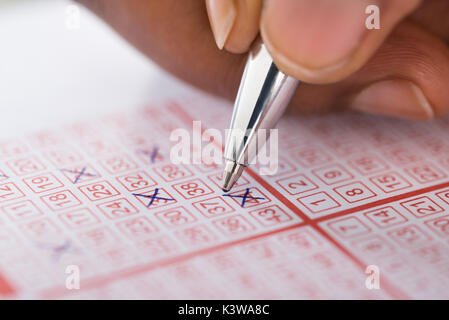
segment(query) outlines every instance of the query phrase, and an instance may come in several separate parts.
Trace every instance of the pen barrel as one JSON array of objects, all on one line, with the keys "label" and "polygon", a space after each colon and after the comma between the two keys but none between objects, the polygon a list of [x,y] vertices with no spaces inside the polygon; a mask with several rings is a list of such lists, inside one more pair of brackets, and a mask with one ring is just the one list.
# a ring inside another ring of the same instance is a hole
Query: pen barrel
[{"label": "pen barrel", "polygon": [[230,127],[227,136],[224,158],[246,166],[254,159],[269,137],[270,129],[273,129],[288,105],[298,85],[299,81],[279,71],[265,47],[263,43],[259,41],[253,47],[249,54],[235,103]]}]

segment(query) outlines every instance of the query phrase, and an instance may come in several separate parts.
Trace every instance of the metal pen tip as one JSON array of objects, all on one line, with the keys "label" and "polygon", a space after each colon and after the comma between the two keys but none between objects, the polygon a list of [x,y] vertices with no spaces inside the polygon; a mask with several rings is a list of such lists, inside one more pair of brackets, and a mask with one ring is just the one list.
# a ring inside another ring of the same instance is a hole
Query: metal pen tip
[{"label": "metal pen tip", "polygon": [[233,161],[226,160],[226,163],[223,175],[222,185],[222,189],[226,192],[230,191],[234,185],[241,175],[245,167],[244,166]]}]

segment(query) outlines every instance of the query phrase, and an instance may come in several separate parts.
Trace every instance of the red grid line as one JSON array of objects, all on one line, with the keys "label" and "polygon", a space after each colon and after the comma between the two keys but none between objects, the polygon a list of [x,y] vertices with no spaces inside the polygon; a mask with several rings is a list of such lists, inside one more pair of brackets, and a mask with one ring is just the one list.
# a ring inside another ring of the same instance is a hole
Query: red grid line
[{"label": "red grid line", "polygon": [[4,297],[12,296],[17,292],[4,276],[0,273],[0,296],[6,296]]},{"label": "red grid line", "polygon": [[[182,255],[151,263],[122,270],[103,276],[97,276],[94,278],[85,280],[82,285],[83,289],[92,289],[106,285],[111,282],[150,271],[151,270],[184,261],[222,249],[228,248],[233,246],[305,226],[309,226],[319,233],[348,258],[364,270],[366,264],[364,263],[318,225],[318,223],[324,221],[374,207],[435,190],[441,189],[449,186],[449,182],[443,183],[433,186],[390,197],[359,206],[337,212],[321,218],[312,219],[305,214],[293,203],[272,186],[253,171],[248,168],[247,173],[268,191],[277,199],[303,220],[303,222],[275,230],[248,237]],[[193,118],[181,107],[177,103],[173,102],[168,107],[169,111],[186,123],[191,124]],[[41,291],[40,297],[48,299],[58,297],[72,293],[59,287],[55,287]],[[390,296],[397,299],[409,299],[408,295],[384,280],[384,287]]]},{"label": "red grid line", "polygon": [[318,222],[326,221],[331,219],[340,217],[357,212],[362,211],[401,200],[409,198],[449,187],[449,182],[445,182],[432,186],[426,187],[405,193],[392,196],[382,199],[378,200],[362,205],[344,210],[339,211],[313,220],[313,221]]},{"label": "red grid line", "polygon": [[[316,220],[312,220],[282,194],[253,171],[251,169],[247,169],[247,173],[260,184],[272,194],[276,199],[288,207],[293,212],[305,222],[305,225],[312,227],[315,231],[319,233],[325,238],[336,248],[357,265],[364,271],[367,265],[354,255],[323,229],[317,224],[319,222]],[[406,294],[391,284],[384,280],[383,285],[387,293],[394,298],[399,299],[410,299],[407,294]]]},{"label": "red grid line", "polygon": [[[177,263],[192,259],[199,256],[212,253],[218,250],[224,249],[255,240],[301,227],[307,225],[304,223],[298,223],[283,228],[256,235],[251,236],[233,241],[210,247],[163,260],[158,261],[118,271],[102,276],[96,276],[85,280],[81,283],[82,289],[92,289],[106,285],[111,282],[150,271],[154,269],[171,265]],[[50,299],[73,293],[73,291],[65,290],[58,286],[50,289],[43,290],[40,294],[41,297],[45,299]]]},{"label": "red grid line", "polygon": [[[278,190],[268,183],[252,170],[248,168],[246,172],[255,180],[274,196],[275,198],[286,206],[300,218],[309,226],[324,237],[336,248],[348,258],[361,268],[363,273],[367,265],[351,253],[348,249],[343,246],[335,239],[317,224],[319,220],[313,220],[305,214],[293,203],[284,196]],[[170,110],[175,116],[181,116],[182,121],[188,121],[188,125],[194,120],[182,107],[175,103],[171,103]],[[384,287],[386,287],[386,292],[395,299],[409,299],[408,295],[386,281],[384,281]],[[374,201],[373,204],[375,204],[380,201]],[[344,210],[341,212],[350,211],[348,210]],[[389,198],[395,198],[395,195]]]}]

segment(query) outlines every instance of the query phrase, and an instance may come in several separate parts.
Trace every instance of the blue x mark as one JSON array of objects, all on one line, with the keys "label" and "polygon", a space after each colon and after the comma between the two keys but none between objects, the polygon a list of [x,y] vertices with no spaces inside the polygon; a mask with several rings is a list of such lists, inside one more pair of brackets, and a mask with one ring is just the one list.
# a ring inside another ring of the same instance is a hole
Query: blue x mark
[{"label": "blue x mark", "polygon": [[52,253],[51,257],[54,262],[58,261],[61,257],[63,255],[70,252],[74,253],[78,253],[81,251],[74,247],[73,247],[72,243],[70,239],[67,239],[63,244],[59,245],[50,244],[44,243],[37,243],[37,246],[42,248],[45,249],[49,249],[53,252]]},{"label": "blue x mark", "polygon": [[159,188],[156,188],[153,195],[149,195],[133,193],[134,196],[142,197],[151,199],[149,200],[151,201],[147,204],[147,208],[148,208],[153,204],[154,200],[158,199],[163,200],[170,201],[174,201],[175,199],[166,198],[158,196],[157,196],[159,192]]},{"label": "blue x mark", "polygon": [[162,155],[159,154],[159,147],[155,145],[151,151],[145,150],[141,150],[137,151],[147,156],[149,156],[151,163],[155,163],[157,157]]},{"label": "blue x mark", "polygon": [[87,168],[86,166],[82,168],[81,171],[72,170],[66,169],[61,169],[61,171],[64,171],[75,174],[77,175],[74,180],[73,183],[76,184],[82,176],[88,176],[93,177],[97,175],[89,173],[86,172]]},{"label": "blue x mark", "polygon": [[53,259],[55,260],[59,260],[60,258],[64,253],[72,251],[76,252],[79,250],[77,250],[74,248],[73,248],[70,240],[65,240],[67,241],[63,244],[59,246],[54,247],[53,250]]},{"label": "blue x mark", "polygon": [[242,198],[241,208],[242,207],[244,207],[245,203],[248,199],[260,200],[264,200],[266,198],[260,197],[253,197],[249,195],[250,193],[250,188],[246,188],[246,192],[242,195],[237,195],[225,194],[222,196],[226,196],[234,198]]}]

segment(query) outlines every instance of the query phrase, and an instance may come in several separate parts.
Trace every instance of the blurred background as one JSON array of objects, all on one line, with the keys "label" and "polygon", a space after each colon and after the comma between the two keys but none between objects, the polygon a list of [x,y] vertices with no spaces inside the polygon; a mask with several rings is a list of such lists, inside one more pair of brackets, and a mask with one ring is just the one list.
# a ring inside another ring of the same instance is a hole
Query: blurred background
[{"label": "blurred background", "polygon": [[153,100],[181,94],[191,89],[169,76],[130,46],[95,16],[76,3],[68,0],[0,0],[0,133],[0,137],[11,136],[55,125],[91,118],[102,114],[139,107]]}]

